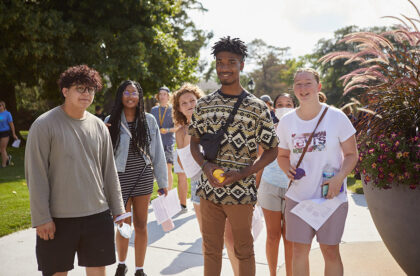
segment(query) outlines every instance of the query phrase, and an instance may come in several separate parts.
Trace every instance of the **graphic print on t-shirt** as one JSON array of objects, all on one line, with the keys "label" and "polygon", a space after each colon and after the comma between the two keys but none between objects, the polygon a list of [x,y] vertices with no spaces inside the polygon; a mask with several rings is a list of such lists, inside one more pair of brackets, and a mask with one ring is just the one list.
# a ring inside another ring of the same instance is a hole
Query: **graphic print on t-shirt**
[{"label": "graphic print on t-shirt", "polygon": [[[307,151],[309,152],[318,151],[324,151],[326,148],[326,131],[320,131],[315,133],[312,139],[311,145],[309,146]],[[293,149],[293,153],[302,153],[305,146],[311,134],[312,133],[307,133],[299,134],[293,133],[292,136]]]}]

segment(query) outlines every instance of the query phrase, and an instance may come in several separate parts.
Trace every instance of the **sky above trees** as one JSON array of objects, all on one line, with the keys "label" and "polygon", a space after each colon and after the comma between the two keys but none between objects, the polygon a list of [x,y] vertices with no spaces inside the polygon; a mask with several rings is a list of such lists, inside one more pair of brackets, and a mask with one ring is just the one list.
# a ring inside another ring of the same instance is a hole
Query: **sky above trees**
[{"label": "sky above trees", "polygon": [[[257,38],[261,39],[270,45],[281,47],[290,47],[289,55],[296,57],[312,53],[318,40],[322,38],[326,39],[333,38],[335,30],[351,25],[355,25],[359,27],[388,26],[395,24],[395,20],[380,18],[383,16],[404,14],[412,17],[415,11],[407,0],[324,0],[320,1],[310,0],[224,0],[202,0],[201,2],[208,12],[190,11],[189,14],[199,29],[212,30],[215,35],[207,47],[202,49],[201,55],[204,60],[212,60],[210,47],[218,38],[228,35],[239,37],[247,43]],[[420,0],[412,1],[419,6]]]}]

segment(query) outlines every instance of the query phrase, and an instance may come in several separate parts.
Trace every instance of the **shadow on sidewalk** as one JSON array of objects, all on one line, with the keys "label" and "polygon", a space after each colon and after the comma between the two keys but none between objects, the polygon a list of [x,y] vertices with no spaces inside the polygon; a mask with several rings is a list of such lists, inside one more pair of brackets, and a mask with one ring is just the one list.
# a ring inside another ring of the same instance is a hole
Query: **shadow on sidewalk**
[{"label": "shadow on sidewalk", "polygon": [[180,252],[174,260],[167,267],[160,271],[160,275],[171,275],[180,273],[188,269],[195,267],[202,266],[204,265],[203,256],[202,254],[194,253],[195,252],[202,252],[202,238],[200,237],[193,243],[187,243],[181,242],[177,244],[181,245],[185,245],[190,244],[191,246],[182,252]]},{"label": "shadow on sidewalk", "polygon": [[[148,245],[151,245],[162,238],[165,234],[161,226],[162,225],[158,225],[156,220],[153,221],[149,222],[147,226],[148,232]],[[176,231],[176,230],[188,221],[195,218],[195,215],[192,215],[181,219],[177,219],[173,221],[175,226],[173,230],[170,231]],[[130,245],[132,245],[132,240],[134,243],[134,233],[132,237],[130,240]]]},{"label": "shadow on sidewalk", "polygon": [[350,195],[355,203],[356,205],[364,207],[368,207],[367,204],[365,197],[363,194],[357,194],[351,193]]}]

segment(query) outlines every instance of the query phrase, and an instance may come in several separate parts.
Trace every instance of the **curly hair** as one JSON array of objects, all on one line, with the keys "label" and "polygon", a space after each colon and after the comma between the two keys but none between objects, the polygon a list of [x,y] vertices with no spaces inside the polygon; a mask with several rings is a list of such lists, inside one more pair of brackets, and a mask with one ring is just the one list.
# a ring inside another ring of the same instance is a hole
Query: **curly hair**
[{"label": "curly hair", "polygon": [[98,72],[94,69],[90,68],[86,65],[79,65],[70,67],[63,72],[57,82],[61,92],[62,88],[68,88],[74,85],[78,85],[79,84],[94,88],[96,91],[100,91],[103,87],[101,78]]},{"label": "curly hair", "polygon": [[241,56],[243,61],[248,54],[247,51],[247,46],[239,38],[235,38],[231,39],[230,36],[229,36],[221,38],[219,41],[216,42],[212,48],[212,53],[215,57],[219,52],[227,52],[234,53]]},{"label": "curly hair", "polygon": [[173,94],[172,101],[173,108],[172,113],[175,124],[180,125],[184,125],[188,124],[186,116],[180,111],[180,105],[179,100],[182,95],[189,93],[193,94],[197,99],[198,99],[204,96],[204,94],[202,90],[197,86],[190,83],[185,83],[182,87]]},{"label": "curly hair", "polygon": [[144,106],[143,95],[143,91],[139,83],[131,80],[126,80],[118,87],[116,95],[113,108],[108,122],[111,126],[109,128],[111,138],[114,149],[115,152],[119,145],[121,122],[121,115],[123,111],[123,105],[122,101],[123,93],[128,85],[134,86],[137,90],[139,94],[139,101],[136,107],[135,120],[136,121],[135,130],[133,134],[132,140],[134,147],[138,152],[142,151],[150,156],[150,152],[149,148],[150,142],[150,135],[146,118]]}]

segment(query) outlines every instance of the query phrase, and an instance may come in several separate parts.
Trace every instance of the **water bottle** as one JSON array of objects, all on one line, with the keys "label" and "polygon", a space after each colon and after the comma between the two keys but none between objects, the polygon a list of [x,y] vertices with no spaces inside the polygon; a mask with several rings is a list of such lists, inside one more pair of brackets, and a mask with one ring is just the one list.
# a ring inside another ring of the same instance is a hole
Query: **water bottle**
[{"label": "water bottle", "polygon": [[[335,175],[336,171],[331,165],[327,164],[324,168],[322,174],[323,183],[324,182],[330,179]],[[327,183],[326,185],[322,185],[322,197],[326,197],[327,193],[328,195],[328,190],[329,186]],[[344,189],[343,185],[342,184],[340,191],[340,194]]]}]

